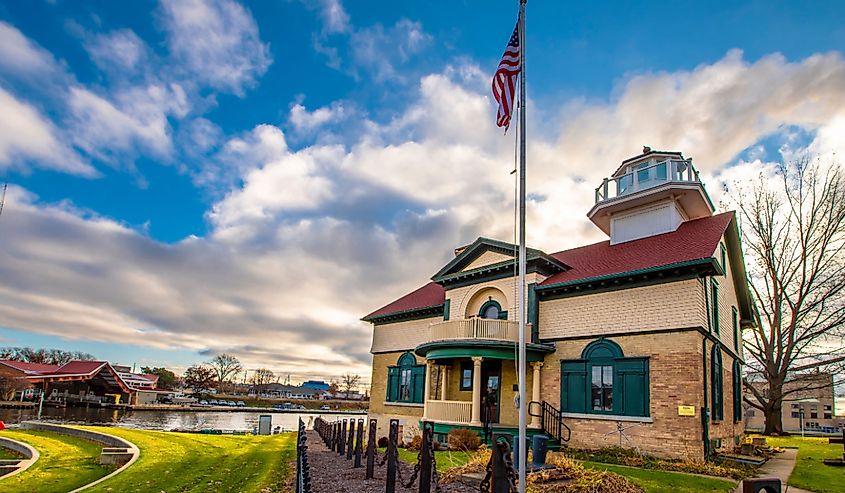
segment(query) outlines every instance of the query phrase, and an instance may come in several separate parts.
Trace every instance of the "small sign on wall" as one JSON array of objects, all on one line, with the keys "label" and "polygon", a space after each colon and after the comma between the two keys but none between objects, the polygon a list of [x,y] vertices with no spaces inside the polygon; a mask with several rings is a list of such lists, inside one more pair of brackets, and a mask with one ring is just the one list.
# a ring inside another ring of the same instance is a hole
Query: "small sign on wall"
[{"label": "small sign on wall", "polygon": [[678,408],[678,415],[681,416],[689,416],[693,417],[696,415],[695,410],[695,406],[691,406],[679,405]]}]

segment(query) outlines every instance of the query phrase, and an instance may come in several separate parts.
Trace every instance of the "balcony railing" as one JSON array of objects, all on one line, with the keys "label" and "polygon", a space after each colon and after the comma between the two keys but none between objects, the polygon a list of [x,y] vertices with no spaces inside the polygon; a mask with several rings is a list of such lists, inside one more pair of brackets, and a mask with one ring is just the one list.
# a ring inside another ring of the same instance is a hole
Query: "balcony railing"
[{"label": "balcony railing", "polygon": [[700,183],[698,173],[694,168],[691,160],[667,160],[643,167],[621,176],[613,178],[605,178],[602,183],[595,191],[595,199],[596,203],[624,196],[639,191],[655,187],[669,182],[692,183]]},{"label": "balcony railing", "polygon": [[[519,327],[519,322],[493,319],[471,318],[437,322],[430,324],[430,341],[470,339],[500,340],[514,342],[518,341]],[[526,341],[531,342],[531,324],[525,324]]]},{"label": "balcony railing", "polygon": [[456,423],[470,423],[472,418],[472,401],[433,400],[426,401],[426,419],[430,419],[436,421]]}]

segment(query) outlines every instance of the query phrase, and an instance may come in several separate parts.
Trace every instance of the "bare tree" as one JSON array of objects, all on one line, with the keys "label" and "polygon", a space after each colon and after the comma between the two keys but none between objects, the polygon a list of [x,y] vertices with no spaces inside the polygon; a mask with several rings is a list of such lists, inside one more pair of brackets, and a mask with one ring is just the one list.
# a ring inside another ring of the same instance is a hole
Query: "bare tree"
[{"label": "bare tree", "polygon": [[274,382],[276,378],[274,372],[268,369],[264,368],[260,368],[253,371],[253,374],[249,382],[256,386],[264,386]]},{"label": "bare tree", "polygon": [[17,392],[23,391],[30,387],[29,383],[25,378],[13,376],[13,375],[0,374],[0,400],[12,400]]},{"label": "bare tree", "polygon": [[229,383],[244,369],[237,357],[236,356],[224,353],[216,356],[208,363],[215,372],[218,384],[222,391],[228,382]]},{"label": "bare tree", "polygon": [[341,381],[341,385],[344,390],[346,400],[349,399],[349,396],[352,391],[357,389],[361,378],[360,375],[348,373],[343,375]]},{"label": "bare tree", "polygon": [[187,369],[183,377],[183,383],[186,388],[192,389],[193,394],[196,395],[207,393],[212,389],[215,382],[216,371],[211,367],[204,365],[193,365]]},{"label": "bare tree", "polygon": [[748,267],[749,281],[760,312],[760,324],[745,334],[747,361],[745,402],[763,412],[765,419],[765,434],[782,434],[782,413],[783,400],[800,392],[808,391],[806,374],[815,371],[834,371],[845,362],[845,211],[845,173],[838,163],[823,164],[819,161],[802,160],[780,166],[774,177],[761,175],[751,186],[735,186],[729,194],[738,207],[744,247],[749,258]]}]

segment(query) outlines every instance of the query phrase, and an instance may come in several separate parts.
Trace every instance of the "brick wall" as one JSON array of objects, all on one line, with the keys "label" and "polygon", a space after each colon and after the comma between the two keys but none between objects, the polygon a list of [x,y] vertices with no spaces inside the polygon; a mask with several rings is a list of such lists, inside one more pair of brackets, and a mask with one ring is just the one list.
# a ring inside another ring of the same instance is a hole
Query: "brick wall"
[{"label": "brick wall", "polygon": [[[372,379],[368,418],[378,419],[378,427],[377,436],[387,436],[389,423],[389,419],[399,419],[404,433],[413,435],[418,428],[418,422],[423,413],[423,405],[398,405],[385,403],[387,388],[387,372],[388,366],[395,365],[403,351],[390,353],[378,354],[373,355]],[[417,357],[417,362],[424,365],[424,359]]]},{"label": "brick wall", "polygon": [[380,353],[392,351],[403,351],[412,350],[421,344],[428,341],[430,337],[429,325],[433,322],[443,321],[443,317],[432,317],[430,318],[384,324],[374,325],[371,353]]}]

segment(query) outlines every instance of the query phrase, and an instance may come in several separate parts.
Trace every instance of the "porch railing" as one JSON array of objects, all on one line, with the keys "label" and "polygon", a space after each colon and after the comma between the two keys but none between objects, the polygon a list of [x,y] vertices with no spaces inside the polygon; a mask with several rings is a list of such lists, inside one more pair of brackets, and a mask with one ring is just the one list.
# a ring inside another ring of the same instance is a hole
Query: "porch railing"
[{"label": "porch railing", "polygon": [[426,401],[426,419],[437,421],[443,421],[457,423],[470,423],[472,418],[472,401],[433,400]]},{"label": "porch railing", "polygon": [[[491,340],[518,341],[519,327],[518,322],[505,320],[474,318],[437,322],[430,324],[430,340],[434,341],[458,339],[484,339]],[[526,323],[526,340],[531,342],[531,325]]]},{"label": "porch railing", "polygon": [[595,202],[598,203],[671,182],[692,183],[700,183],[698,171],[694,168],[691,160],[666,160],[637,169],[629,173],[613,178],[605,178],[602,183],[595,191]]}]

